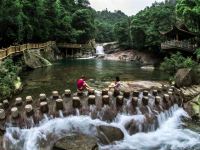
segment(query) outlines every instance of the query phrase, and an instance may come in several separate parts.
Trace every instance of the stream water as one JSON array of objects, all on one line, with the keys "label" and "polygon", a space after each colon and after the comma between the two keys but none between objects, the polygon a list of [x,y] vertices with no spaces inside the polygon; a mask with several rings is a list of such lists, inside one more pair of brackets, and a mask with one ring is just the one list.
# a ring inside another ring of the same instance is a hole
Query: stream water
[{"label": "stream water", "polygon": [[68,59],[62,60],[56,62],[51,66],[43,68],[39,68],[35,70],[23,73],[22,76],[23,83],[25,83],[24,90],[19,95],[23,97],[30,95],[38,97],[39,94],[42,93],[50,94],[52,90],[57,90],[62,93],[66,89],[71,89],[73,92],[76,91],[76,81],[81,75],[85,75],[89,84],[96,89],[100,89],[107,86],[106,82],[114,81],[116,76],[119,76],[121,80],[127,81],[140,80],[149,80],[154,81],[167,80],[169,76],[165,73],[157,70],[153,71],[149,71],[141,70],[139,65],[133,62],[123,62],[100,60],[92,59],[86,60],[80,59],[82,60],[73,60]]},{"label": "stream water", "polygon": [[[78,109],[76,112],[76,116],[63,117],[62,112],[59,112],[61,118],[50,119],[47,117],[37,126],[30,129],[26,129],[12,128],[14,127],[7,128],[6,133],[4,136],[4,148],[9,149],[38,150],[41,143],[48,145],[45,149],[50,148],[56,140],[65,136],[68,134],[76,132],[95,137],[97,133],[95,126],[104,125],[118,127],[124,134],[124,139],[112,145],[100,146],[100,149],[110,149],[119,150],[123,149],[140,150],[200,150],[200,134],[192,131],[183,127],[182,118],[186,118],[189,117],[186,112],[175,104],[167,111],[160,113],[157,117],[157,129],[152,126],[148,126],[148,133],[143,132],[139,132],[130,136],[124,126],[133,119],[138,123],[138,127],[142,127],[140,123],[144,123],[144,116],[140,114],[136,115],[120,114],[110,123],[97,119],[93,120],[88,116],[81,116]],[[53,90],[63,91],[64,89],[68,88],[75,92],[76,86],[76,81],[83,73],[88,79],[88,83],[95,87],[99,88],[109,81],[114,80],[115,76],[120,76],[121,80],[165,80],[169,77],[167,74],[156,70],[152,72],[141,70],[139,65],[129,62],[117,62],[98,60],[61,60],[63,61],[58,61],[52,66],[23,73],[23,80],[26,84],[24,90],[19,96],[25,96],[30,95],[38,97],[39,93],[44,93],[48,94]],[[91,110],[96,109],[91,106]]]},{"label": "stream water", "polygon": [[38,150],[41,143],[47,141],[45,145],[45,149],[50,148],[57,139],[64,137],[68,134],[73,133],[81,133],[86,135],[95,137],[97,133],[95,126],[102,125],[113,126],[121,129],[124,134],[124,139],[121,141],[119,141],[112,145],[100,146],[100,148],[105,150],[110,149],[122,150],[126,149],[137,150],[200,150],[200,134],[194,132],[188,129],[182,128],[182,121],[181,121],[183,117],[188,117],[187,113],[181,108],[176,105],[175,104],[171,110],[172,112],[167,118],[166,114],[159,126],[158,130],[153,130],[147,133],[141,132],[133,135],[129,135],[124,127],[126,123],[133,119],[138,122],[142,122],[144,118],[143,115],[135,115],[131,116],[124,114],[119,114],[116,118],[112,123],[108,123],[97,119],[93,120],[88,116],[74,116],[63,118],[58,118],[50,120],[46,119],[42,122],[40,126],[29,129],[8,128],[4,137],[4,146],[7,150],[12,149],[34,150]]}]

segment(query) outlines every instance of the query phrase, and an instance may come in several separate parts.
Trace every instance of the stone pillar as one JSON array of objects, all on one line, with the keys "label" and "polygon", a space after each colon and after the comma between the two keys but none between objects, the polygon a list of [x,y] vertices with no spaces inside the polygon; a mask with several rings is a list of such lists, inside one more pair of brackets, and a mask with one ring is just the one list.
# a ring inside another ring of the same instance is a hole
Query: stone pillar
[{"label": "stone pillar", "polygon": [[21,106],[22,104],[22,98],[21,97],[17,97],[15,100],[15,105],[17,106]]},{"label": "stone pillar", "polygon": [[102,96],[107,95],[108,95],[108,91],[110,90],[106,89],[103,89],[102,92]]},{"label": "stone pillar", "polygon": [[41,102],[47,101],[46,94],[45,93],[41,93],[39,96],[40,103]]},{"label": "stone pillar", "polygon": [[25,107],[26,116],[29,117],[33,116],[34,114],[34,112],[31,104],[27,104]]},{"label": "stone pillar", "polygon": [[72,107],[75,108],[80,108],[81,106],[80,98],[78,97],[73,97],[72,103]]},{"label": "stone pillar", "polygon": [[131,103],[134,108],[137,107],[138,103],[138,97],[132,97],[131,102]]},{"label": "stone pillar", "polygon": [[3,100],[3,105],[4,109],[5,109],[9,108],[9,104],[8,100]]},{"label": "stone pillar", "polygon": [[120,91],[115,89],[113,95],[114,97],[118,97],[116,96],[120,95]]},{"label": "stone pillar", "polygon": [[133,93],[133,97],[139,97],[139,91],[134,91]]},{"label": "stone pillar", "polygon": [[4,109],[0,109],[0,120],[4,120],[6,117],[6,115]]},{"label": "stone pillar", "polygon": [[17,107],[12,107],[11,110],[11,116],[14,120],[15,119],[19,118],[19,114],[18,109]]},{"label": "stone pillar", "polygon": [[61,99],[57,99],[56,102],[56,111],[63,110],[64,110],[63,100]]},{"label": "stone pillar", "polygon": [[146,90],[144,91],[143,92],[143,96],[148,96],[148,91]]},{"label": "stone pillar", "polygon": [[111,104],[110,103],[109,100],[110,100],[108,95],[104,95],[102,98],[102,106],[107,105]]},{"label": "stone pillar", "polygon": [[58,91],[53,91],[52,94],[52,99],[55,100],[59,98],[59,94]]},{"label": "stone pillar", "polygon": [[144,106],[147,106],[148,104],[149,99],[147,98],[149,97],[145,96],[142,98],[142,102]]},{"label": "stone pillar", "polygon": [[152,93],[155,98],[158,94],[158,91],[157,90],[153,90]]},{"label": "stone pillar", "polygon": [[165,93],[167,91],[168,87],[167,85],[163,85],[162,89]]},{"label": "stone pillar", "polygon": [[66,97],[71,97],[71,90],[70,89],[66,89],[64,95]]},{"label": "stone pillar", "polygon": [[162,87],[158,87],[157,92],[158,90],[158,94],[161,94],[162,92]]},{"label": "stone pillar", "polygon": [[169,101],[169,95],[168,94],[164,94],[163,101],[168,103]]},{"label": "stone pillar", "polygon": [[169,100],[172,106],[174,103],[174,99],[173,94],[170,90],[168,93],[169,97]]},{"label": "stone pillar", "polygon": [[88,89],[88,96],[91,95],[95,95],[95,90],[93,89]]},{"label": "stone pillar", "polygon": [[169,95],[168,94],[164,94],[163,99],[163,108],[165,109],[169,109],[170,105],[169,104]]},{"label": "stone pillar", "polygon": [[125,99],[126,97],[128,99],[130,96],[130,92],[128,91],[124,91],[123,95]]},{"label": "stone pillar", "polygon": [[[116,97],[116,106],[118,107],[123,106],[124,101],[123,96],[120,96],[120,95]],[[130,93],[129,92],[129,94],[130,94]]]},{"label": "stone pillar", "polygon": [[77,96],[82,97],[83,95],[83,91],[81,91],[77,90]]},{"label": "stone pillar", "polygon": [[91,105],[95,105],[96,104],[95,99],[96,98],[95,95],[89,95],[88,100],[88,106]]},{"label": "stone pillar", "polygon": [[156,96],[155,99],[155,105],[160,105],[161,97],[160,96]]},{"label": "stone pillar", "polygon": [[49,111],[48,103],[46,102],[40,102],[40,111],[43,113],[48,113]]},{"label": "stone pillar", "polygon": [[32,96],[27,96],[26,99],[26,104],[32,104],[33,103],[33,99]]}]

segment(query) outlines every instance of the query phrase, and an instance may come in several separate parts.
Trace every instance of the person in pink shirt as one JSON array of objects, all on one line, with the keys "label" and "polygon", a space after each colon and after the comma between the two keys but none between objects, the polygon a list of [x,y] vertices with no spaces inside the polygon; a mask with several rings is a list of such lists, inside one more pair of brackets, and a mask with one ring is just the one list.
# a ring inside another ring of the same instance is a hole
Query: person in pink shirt
[{"label": "person in pink shirt", "polygon": [[85,76],[81,76],[81,78],[77,80],[77,89],[80,91],[82,91],[86,89],[86,90],[90,89],[90,86],[86,83],[85,78]]}]

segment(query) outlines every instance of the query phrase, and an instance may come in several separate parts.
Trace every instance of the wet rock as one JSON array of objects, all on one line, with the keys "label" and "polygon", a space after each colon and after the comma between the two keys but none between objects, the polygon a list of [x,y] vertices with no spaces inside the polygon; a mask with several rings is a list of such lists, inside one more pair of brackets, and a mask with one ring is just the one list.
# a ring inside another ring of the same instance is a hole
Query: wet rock
[{"label": "wet rock", "polygon": [[[73,150],[91,150],[96,146],[97,142],[96,138],[87,136],[85,135],[77,134],[79,135],[70,135],[64,138],[63,138],[56,143],[53,147],[52,150],[70,150],[68,149]],[[97,148],[98,150],[98,145]]]},{"label": "wet rock", "polygon": [[190,101],[191,100],[196,97],[196,96],[200,94],[200,85],[194,85],[189,87],[185,88],[187,87],[180,88],[182,95],[184,99],[184,102]]},{"label": "wet rock", "polygon": [[97,136],[99,140],[100,143],[105,145],[113,143],[113,142],[123,140],[124,136],[124,134],[119,128],[110,126],[100,125],[101,126],[97,126],[97,131],[98,135]]},{"label": "wet rock", "polygon": [[188,103],[184,104],[184,107],[185,109],[192,118],[194,121],[198,121],[200,118],[200,95],[198,95],[198,96],[193,99],[194,100],[187,102]]},{"label": "wet rock", "polygon": [[42,56],[40,51],[42,50],[39,49],[36,49],[32,50],[28,50],[24,53],[24,57],[26,65],[33,69],[41,67],[53,65],[49,62],[50,61],[46,59]]},{"label": "wet rock", "polygon": [[192,80],[193,80],[192,78],[193,74],[192,69],[184,68],[183,69],[179,69],[176,74],[175,77],[175,83],[177,87],[188,86],[190,86],[192,84]]}]

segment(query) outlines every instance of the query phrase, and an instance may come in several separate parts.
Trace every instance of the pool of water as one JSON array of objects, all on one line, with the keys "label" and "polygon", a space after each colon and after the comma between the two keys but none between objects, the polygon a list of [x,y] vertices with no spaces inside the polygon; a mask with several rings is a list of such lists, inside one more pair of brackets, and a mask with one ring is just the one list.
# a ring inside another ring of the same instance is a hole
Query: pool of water
[{"label": "pool of water", "polygon": [[108,85],[104,84],[109,81],[114,81],[116,76],[119,76],[121,80],[127,81],[134,80],[150,80],[154,81],[167,80],[169,76],[164,72],[157,70],[153,71],[149,71],[141,70],[139,65],[133,62],[123,62],[111,61],[91,59],[87,60],[72,60],[67,59],[63,60],[55,61],[54,65],[45,68],[41,68],[26,72],[23,73],[22,77],[23,83],[25,83],[24,89],[20,95],[21,96],[26,96],[28,95],[37,96],[42,93],[50,94],[52,90],[57,90],[61,93],[63,93],[64,89],[71,89],[73,92],[76,91],[76,81],[81,75],[85,75],[87,79],[89,85],[95,88],[102,88]]}]

